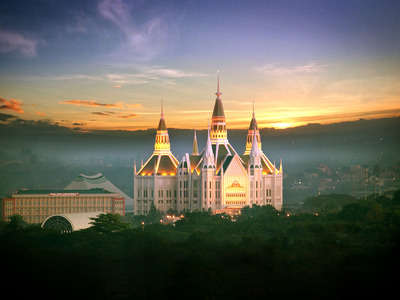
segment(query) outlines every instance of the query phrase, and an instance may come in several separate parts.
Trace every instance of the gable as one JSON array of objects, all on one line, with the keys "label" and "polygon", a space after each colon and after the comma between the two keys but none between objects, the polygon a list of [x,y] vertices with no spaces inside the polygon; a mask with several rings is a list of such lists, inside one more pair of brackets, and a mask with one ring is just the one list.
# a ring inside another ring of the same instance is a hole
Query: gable
[{"label": "gable", "polygon": [[247,178],[247,172],[242,163],[238,155],[236,153],[231,160],[229,164],[224,172],[224,176],[246,176]]}]

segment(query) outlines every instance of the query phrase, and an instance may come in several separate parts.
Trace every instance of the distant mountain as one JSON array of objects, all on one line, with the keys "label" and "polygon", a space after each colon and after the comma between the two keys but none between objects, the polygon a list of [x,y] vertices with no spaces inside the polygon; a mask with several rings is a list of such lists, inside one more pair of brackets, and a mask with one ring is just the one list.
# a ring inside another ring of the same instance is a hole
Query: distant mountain
[{"label": "distant mountain", "polygon": [[[48,121],[28,121],[16,118],[10,115],[0,114],[0,197],[20,188],[63,188],[81,173],[90,174],[102,173],[113,183],[128,195],[132,196],[132,175],[134,161],[139,165],[153,152],[155,129],[132,131],[97,131],[84,132],[78,127],[70,129]],[[322,163],[334,167],[362,164],[388,166],[400,163],[400,117],[383,119],[363,120],[325,125],[315,124],[285,129],[261,128],[262,147],[265,154],[273,161],[283,160],[285,178],[283,183],[286,187],[298,176]],[[192,149],[193,130],[185,129],[169,129],[172,151],[178,159]],[[240,154],[244,151],[247,129],[227,131],[231,143]],[[197,134],[200,150],[205,146],[207,130],[199,130]]]}]

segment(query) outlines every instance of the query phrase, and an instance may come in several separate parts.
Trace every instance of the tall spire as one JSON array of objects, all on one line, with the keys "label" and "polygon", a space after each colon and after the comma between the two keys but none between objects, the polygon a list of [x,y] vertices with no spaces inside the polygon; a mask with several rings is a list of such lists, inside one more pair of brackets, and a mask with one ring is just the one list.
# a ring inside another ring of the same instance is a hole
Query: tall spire
[{"label": "tall spire", "polygon": [[218,70],[217,81],[217,89],[216,96],[217,94],[217,99],[219,99],[222,94],[220,91],[220,83],[219,72]]},{"label": "tall spire", "polygon": [[261,138],[257,123],[255,116],[255,101],[253,100],[252,114],[252,118],[250,124],[246,141],[246,148],[244,154],[246,155],[250,154],[252,147],[254,139],[254,137],[256,138],[258,147],[261,152]]},{"label": "tall spire", "polygon": [[197,141],[196,130],[194,130],[193,148],[192,155],[196,155],[200,154],[198,152],[198,145]]},{"label": "tall spire", "polygon": [[260,149],[259,149],[257,140],[256,133],[257,132],[253,131],[253,138],[252,147],[250,153],[250,165],[252,165],[256,167],[260,167],[261,165],[261,154]]},{"label": "tall spire", "polygon": [[256,137],[256,133],[257,132],[253,131],[253,138],[252,147],[250,153],[251,156],[258,156],[260,155],[260,151],[258,146],[258,142]]},{"label": "tall spire", "polygon": [[211,143],[210,134],[210,124],[208,124],[207,142],[206,145],[203,158],[203,166],[208,167],[208,168],[212,166],[213,167],[215,167],[214,158],[214,156]]},{"label": "tall spire", "polygon": [[255,119],[255,101],[253,98],[253,107],[252,118]]}]

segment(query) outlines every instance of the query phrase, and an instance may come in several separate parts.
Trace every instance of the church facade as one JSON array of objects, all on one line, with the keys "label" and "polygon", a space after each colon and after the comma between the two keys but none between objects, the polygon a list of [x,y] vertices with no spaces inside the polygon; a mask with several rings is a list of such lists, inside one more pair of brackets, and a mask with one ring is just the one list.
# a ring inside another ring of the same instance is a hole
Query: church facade
[{"label": "church facade", "polygon": [[138,215],[144,215],[148,213],[152,205],[158,210],[164,213],[170,212],[201,211],[224,212],[238,210],[244,206],[263,205],[270,205],[281,211],[283,201],[282,186],[283,173],[281,160],[279,167],[272,163],[263,152],[260,134],[255,117],[254,108],[246,140],[246,149],[244,153],[239,155],[229,142],[228,137],[224,110],[218,80],[217,95],[214,106],[211,124],[208,130],[207,142],[203,150],[199,152],[197,143],[196,132],[194,133],[193,148],[192,153],[186,153],[179,162],[171,152],[168,132],[163,111],[157,129],[153,153],[139,169],[134,166],[133,192],[134,200],[134,213]]}]

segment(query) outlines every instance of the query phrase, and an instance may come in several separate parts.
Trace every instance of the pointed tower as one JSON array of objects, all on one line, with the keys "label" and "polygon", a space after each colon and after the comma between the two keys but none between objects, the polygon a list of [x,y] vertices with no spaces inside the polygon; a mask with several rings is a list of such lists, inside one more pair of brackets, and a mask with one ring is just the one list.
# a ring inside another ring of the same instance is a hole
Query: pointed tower
[{"label": "pointed tower", "polygon": [[205,149],[203,153],[203,166],[204,170],[205,168],[209,169],[210,168],[214,168],[215,170],[215,165],[214,154],[212,148],[211,140],[210,135],[210,129],[208,129],[207,141],[206,144]]},{"label": "pointed tower", "polygon": [[220,97],[222,94],[220,91],[220,81],[219,76],[218,74],[217,83],[217,93],[216,91],[217,98],[216,98],[212,116],[211,131],[210,133],[211,139],[212,144],[221,143],[227,143],[227,132],[225,119],[225,115],[223,106],[222,101]]},{"label": "pointed tower", "polygon": [[261,164],[261,160],[262,154],[259,148],[257,139],[255,131],[253,131],[253,141],[251,149],[250,154],[249,162],[250,168],[257,168],[261,169],[262,168]]},{"label": "pointed tower", "polygon": [[210,209],[214,209],[215,207],[214,189],[215,175],[215,169],[216,171],[215,165],[214,154],[212,150],[212,147],[210,135],[210,129],[208,129],[207,143],[203,152],[202,163],[201,179],[202,185],[202,206],[201,204],[202,209],[206,211]]},{"label": "pointed tower", "polygon": [[259,149],[255,131],[253,133],[253,141],[249,159],[249,164],[248,166],[249,170],[248,174],[250,175],[249,179],[250,181],[250,206],[263,204],[262,201],[262,166],[261,161],[262,157],[262,153]]},{"label": "pointed tower", "polygon": [[200,154],[198,152],[198,145],[197,141],[196,130],[194,131],[193,146],[192,155],[196,155]]},{"label": "pointed tower", "polygon": [[253,110],[252,117],[248,131],[248,133],[246,141],[246,148],[244,154],[247,155],[250,153],[252,147],[254,132],[258,143],[259,150],[260,149],[261,151],[262,148],[260,135],[257,123],[255,116],[254,101],[253,103]]},{"label": "pointed tower", "polygon": [[176,176],[176,170],[178,165],[178,161],[170,151],[170,142],[164,114],[163,105],[161,105],[161,114],[156,133],[154,148],[153,154],[150,157],[140,169],[138,175],[142,176],[159,175],[168,176]]}]

